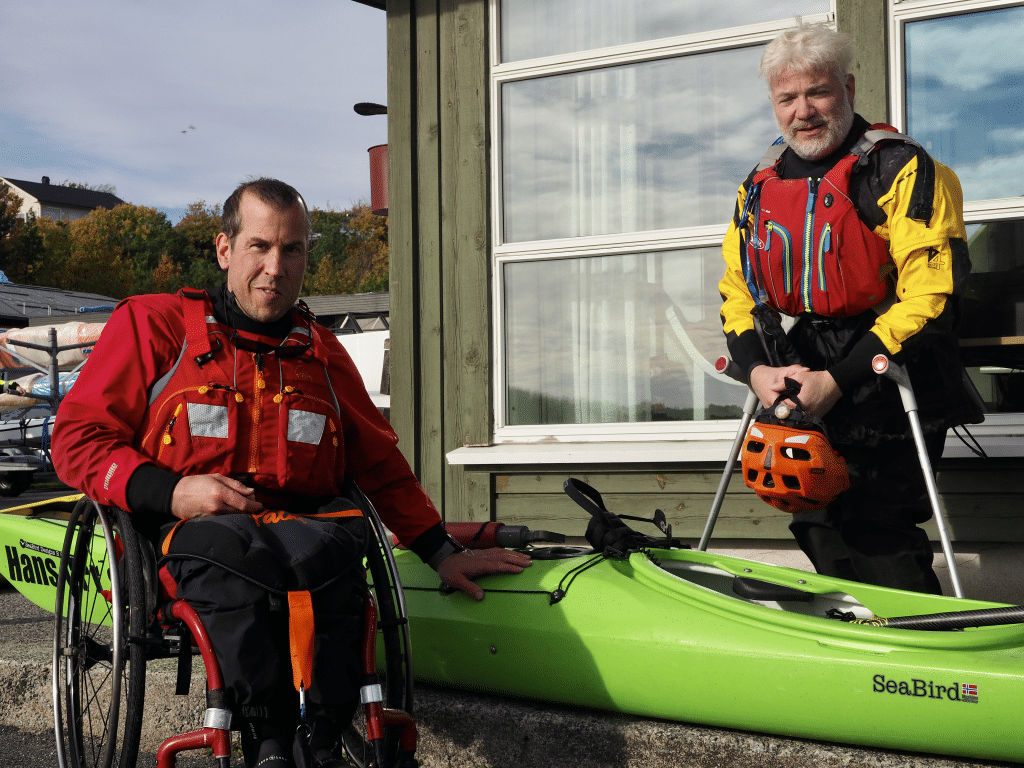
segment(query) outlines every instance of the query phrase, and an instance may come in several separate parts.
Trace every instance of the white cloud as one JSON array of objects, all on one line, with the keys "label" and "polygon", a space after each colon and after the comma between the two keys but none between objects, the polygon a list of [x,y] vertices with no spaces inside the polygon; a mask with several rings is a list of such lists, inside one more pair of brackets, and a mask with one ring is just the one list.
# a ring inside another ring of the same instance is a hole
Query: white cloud
[{"label": "white cloud", "polygon": [[1014,8],[940,20],[912,23],[907,26],[908,51],[920,74],[937,77],[947,89],[980,90],[991,85],[1004,75],[1020,73],[1020,29],[1024,19],[1024,9]]}]

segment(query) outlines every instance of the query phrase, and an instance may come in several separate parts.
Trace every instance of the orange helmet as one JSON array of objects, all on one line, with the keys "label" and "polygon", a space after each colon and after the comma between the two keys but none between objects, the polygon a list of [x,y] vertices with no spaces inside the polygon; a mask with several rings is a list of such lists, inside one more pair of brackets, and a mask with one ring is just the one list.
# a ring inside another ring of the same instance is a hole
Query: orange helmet
[{"label": "orange helmet", "polygon": [[[742,449],[742,468],[745,484],[756,492],[761,499],[776,508],[791,513],[821,509],[850,486],[846,462],[832,447],[823,433],[814,428],[796,428],[784,425],[771,417],[762,416],[750,425]],[[807,422],[800,421],[801,426],[808,427]]]}]

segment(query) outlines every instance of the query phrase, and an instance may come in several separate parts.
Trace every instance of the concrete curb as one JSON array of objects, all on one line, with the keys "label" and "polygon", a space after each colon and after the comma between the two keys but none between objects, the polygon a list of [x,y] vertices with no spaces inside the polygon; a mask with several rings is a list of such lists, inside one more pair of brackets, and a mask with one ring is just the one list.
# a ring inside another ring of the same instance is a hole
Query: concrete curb
[{"label": "concrete curb", "polygon": [[[424,768],[713,768],[989,768],[1001,768],[1009,764],[952,759],[837,745],[534,703],[420,685],[417,690],[418,756]],[[49,662],[0,660],[0,724],[31,733],[52,733]],[[173,697],[174,676],[170,670],[148,670],[146,709],[143,728],[143,753],[138,765],[151,765],[158,743],[170,734],[197,728],[203,718],[202,671],[196,673],[189,697]],[[198,755],[186,761],[189,766],[213,763]]]}]

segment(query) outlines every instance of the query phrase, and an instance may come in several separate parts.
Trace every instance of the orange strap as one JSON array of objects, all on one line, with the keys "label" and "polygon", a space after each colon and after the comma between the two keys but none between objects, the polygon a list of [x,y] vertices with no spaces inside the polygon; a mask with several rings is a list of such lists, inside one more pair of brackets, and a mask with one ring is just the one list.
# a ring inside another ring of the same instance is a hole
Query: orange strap
[{"label": "orange strap", "polygon": [[359,517],[363,516],[362,510],[355,509],[340,510],[322,513],[312,513],[308,515],[302,515],[306,517],[321,519],[346,518],[349,517]]},{"label": "orange strap", "polygon": [[161,554],[165,556],[169,554],[169,549],[171,541],[178,529],[185,521],[182,519],[177,522],[164,538],[161,547]]},{"label": "orange strap", "polygon": [[289,636],[294,688],[298,690],[309,690],[312,680],[314,641],[314,620],[311,593],[307,591],[289,591],[288,595],[289,611]]}]

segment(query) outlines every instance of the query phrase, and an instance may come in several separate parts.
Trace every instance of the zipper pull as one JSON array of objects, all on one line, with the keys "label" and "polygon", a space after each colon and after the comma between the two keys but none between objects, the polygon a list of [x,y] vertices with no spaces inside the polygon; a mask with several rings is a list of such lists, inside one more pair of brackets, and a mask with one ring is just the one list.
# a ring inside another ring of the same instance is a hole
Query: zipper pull
[{"label": "zipper pull", "polygon": [[254,360],[258,370],[261,374],[264,371],[263,356],[261,352],[254,352]]},{"label": "zipper pull", "polygon": [[182,409],[182,405],[179,403],[175,409],[171,418],[166,426],[164,434],[162,438],[162,442],[165,446],[171,444],[172,440],[170,433],[174,425],[175,424]]}]

